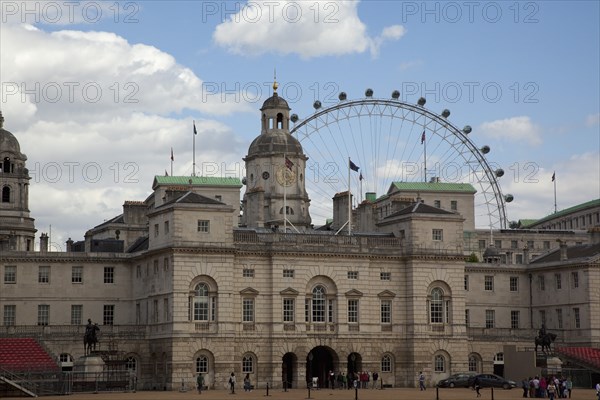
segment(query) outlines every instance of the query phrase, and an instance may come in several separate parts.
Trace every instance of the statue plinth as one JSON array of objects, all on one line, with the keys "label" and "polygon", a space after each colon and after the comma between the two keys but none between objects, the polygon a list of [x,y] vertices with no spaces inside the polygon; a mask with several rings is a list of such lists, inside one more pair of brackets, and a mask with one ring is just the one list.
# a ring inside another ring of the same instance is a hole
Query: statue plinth
[{"label": "statue plinth", "polygon": [[94,355],[88,355],[86,356],[82,356],[74,362],[73,371],[76,373],[82,373],[88,377],[92,380],[94,380],[94,374],[102,372],[104,369],[105,363],[100,356]]}]

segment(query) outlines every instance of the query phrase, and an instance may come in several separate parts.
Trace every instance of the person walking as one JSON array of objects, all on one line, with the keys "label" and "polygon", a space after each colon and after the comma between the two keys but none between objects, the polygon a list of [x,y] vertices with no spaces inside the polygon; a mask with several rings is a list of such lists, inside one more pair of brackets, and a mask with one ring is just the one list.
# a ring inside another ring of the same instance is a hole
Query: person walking
[{"label": "person walking", "polygon": [[231,372],[230,379],[229,377],[229,382],[231,393],[231,394],[235,394],[235,390],[236,378],[234,372]]},{"label": "person walking", "polygon": [[204,385],[204,378],[202,374],[200,372],[197,377],[197,389],[199,394],[201,394],[202,389]]},{"label": "person walking", "polygon": [[525,398],[529,397],[528,396],[529,386],[529,381],[525,378],[524,380],[523,378],[521,385],[522,385],[523,393],[522,397]]},{"label": "person walking", "polygon": [[546,388],[546,391],[550,400],[554,400],[555,398],[556,390],[556,386],[553,380],[550,380]]},{"label": "person walking", "polygon": [[251,391],[251,385],[249,373],[248,372],[244,378],[243,385],[244,387],[244,391],[248,391],[247,392]]},{"label": "person walking", "polygon": [[480,381],[478,376],[476,376],[473,385],[477,396],[475,397],[481,397],[480,390]]},{"label": "person walking", "polygon": [[419,373],[419,379],[418,377],[419,383],[419,387],[421,391],[422,391],[426,390],[425,383],[425,376],[421,370]]}]

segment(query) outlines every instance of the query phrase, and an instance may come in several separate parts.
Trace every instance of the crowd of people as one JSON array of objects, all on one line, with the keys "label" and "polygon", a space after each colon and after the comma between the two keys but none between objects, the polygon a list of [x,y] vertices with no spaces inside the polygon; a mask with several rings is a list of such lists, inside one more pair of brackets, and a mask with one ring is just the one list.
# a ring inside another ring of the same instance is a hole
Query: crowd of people
[{"label": "crowd of people", "polygon": [[376,388],[379,378],[379,374],[376,372],[365,371],[357,372],[349,372],[345,373],[340,371],[336,374],[334,371],[330,370],[328,376],[327,388],[332,389],[348,389],[359,388],[366,389],[370,387],[372,389]]},{"label": "crowd of people", "polygon": [[542,377],[535,376],[527,379],[523,379],[522,383],[523,395],[524,398],[547,398],[551,399],[562,398],[571,398],[573,384],[570,377],[566,378],[560,378],[556,376]]}]

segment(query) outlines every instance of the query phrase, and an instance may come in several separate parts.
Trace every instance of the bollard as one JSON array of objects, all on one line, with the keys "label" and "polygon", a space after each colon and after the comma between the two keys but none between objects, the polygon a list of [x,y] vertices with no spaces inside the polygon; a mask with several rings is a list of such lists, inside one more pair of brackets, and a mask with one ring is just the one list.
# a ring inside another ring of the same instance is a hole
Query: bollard
[{"label": "bollard", "polygon": [[439,400],[439,387],[436,386],[436,400]]},{"label": "bollard", "polygon": [[311,399],[311,391],[310,382],[307,386],[308,392],[308,399]]},{"label": "bollard", "polygon": [[267,381],[266,388],[266,393],[265,397],[266,395],[268,398],[269,394],[269,384]]},{"label": "bollard", "polygon": [[491,400],[494,400],[494,389],[495,388],[491,387]]},{"label": "bollard", "polygon": [[284,380],[284,392],[287,392],[287,380]]}]

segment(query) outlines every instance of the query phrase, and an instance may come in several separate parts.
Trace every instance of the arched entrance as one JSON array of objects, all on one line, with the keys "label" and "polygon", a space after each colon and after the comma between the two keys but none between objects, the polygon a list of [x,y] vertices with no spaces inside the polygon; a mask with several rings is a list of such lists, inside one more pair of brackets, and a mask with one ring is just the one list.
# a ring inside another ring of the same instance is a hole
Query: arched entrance
[{"label": "arched entrance", "polygon": [[286,353],[282,359],[282,386],[285,388],[291,388],[297,386],[296,377],[295,365],[297,364],[297,356],[293,353]]},{"label": "arched entrance", "polygon": [[312,385],[313,378],[318,378],[318,386],[322,388],[327,387],[328,377],[329,371],[336,371],[336,368],[339,364],[337,355],[331,348],[324,346],[317,346],[310,351],[306,360],[306,370],[307,384]]},{"label": "arched entrance", "polygon": [[[347,362],[347,367],[348,375],[351,376],[356,376],[357,373],[363,370],[362,367],[362,357],[359,353],[353,352],[348,355]],[[351,383],[352,382],[347,383],[350,385]]]}]

